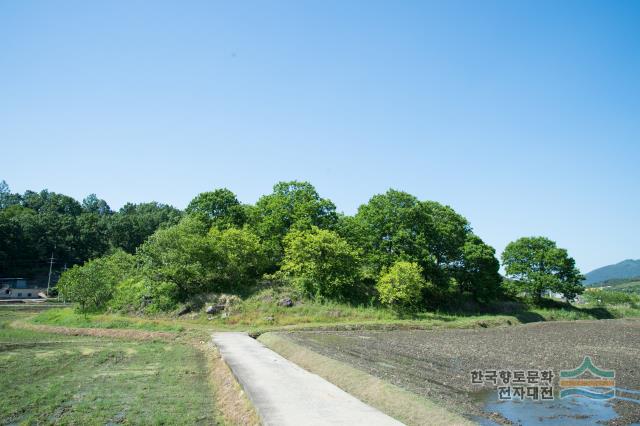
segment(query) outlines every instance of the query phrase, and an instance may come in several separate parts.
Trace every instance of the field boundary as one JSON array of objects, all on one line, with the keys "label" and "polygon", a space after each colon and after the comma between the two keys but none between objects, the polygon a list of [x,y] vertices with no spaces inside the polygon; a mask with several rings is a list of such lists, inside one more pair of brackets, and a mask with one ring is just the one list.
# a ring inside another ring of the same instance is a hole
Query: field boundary
[{"label": "field boundary", "polygon": [[84,336],[107,337],[134,340],[161,340],[168,341],[175,340],[178,335],[177,333],[157,331],[148,331],[132,329],[125,329],[87,328],[80,328],[34,324],[23,321],[13,321],[10,325],[14,328],[57,334],[79,336],[84,335]]},{"label": "field boundary", "polygon": [[[468,321],[458,321],[454,320],[450,321],[440,320],[414,321],[406,321],[384,322],[375,321],[365,322],[349,322],[333,323],[301,324],[267,327],[250,330],[246,331],[252,338],[259,338],[261,335],[269,333],[281,333],[303,331],[384,331],[417,330],[451,329],[488,328],[510,326],[516,326],[525,324],[514,317],[506,316],[496,316],[494,317],[472,319]],[[539,320],[535,322],[558,321],[556,320]]]},{"label": "field boundary", "polygon": [[413,393],[398,387],[341,362],[317,353],[298,344],[277,333],[270,332],[261,334],[258,340],[266,346],[303,368],[325,379],[364,402],[376,408],[409,426],[417,426],[426,424],[437,425],[469,425],[473,423],[465,418]]}]

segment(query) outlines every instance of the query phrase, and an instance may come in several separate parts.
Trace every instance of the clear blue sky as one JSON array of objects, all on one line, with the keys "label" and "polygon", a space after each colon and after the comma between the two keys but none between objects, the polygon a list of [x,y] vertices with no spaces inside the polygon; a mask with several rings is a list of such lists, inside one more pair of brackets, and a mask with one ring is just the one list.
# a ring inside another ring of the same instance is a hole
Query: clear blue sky
[{"label": "clear blue sky", "polygon": [[182,208],[199,192],[225,186],[237,193],[240,201],[253,203],[278,180],[309,180],[342,211],[351,214],[372,195],[392,187],[450,205],[470,219],[475,231],[500,252],[509,241],[528,235],[546,235],[568,249],[583,271],[640,255],[640,1],[572,1],[445,1],[437,2],[345,1],[227,1],[151,1],[6,1],[0,3],[0,174],[15,191],[48,189],[81,198],[94,191],[116,209],[128,201],[162,201]]}]

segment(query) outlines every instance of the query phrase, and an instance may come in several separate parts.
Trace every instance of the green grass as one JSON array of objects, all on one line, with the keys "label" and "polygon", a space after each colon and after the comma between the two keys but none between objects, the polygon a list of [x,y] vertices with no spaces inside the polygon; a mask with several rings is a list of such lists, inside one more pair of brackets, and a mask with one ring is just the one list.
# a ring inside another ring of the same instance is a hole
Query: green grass
[{"label": "green grass", "polygon": [[11,328],[9,323],[17,319],[24,319],[29,313],[1,310],[0,315],[0,387],[3,391],[3,401],[0,405],[0,424],[65,424],[102,425],[109,422],[136,424],[213,424],[217,421],[212,391],[208,377],[207,361],[204,354],[191,346],[177,343],[147,342],[134,342],[61,335]]},{"label": "green grass", "polygon": [[[625,304],[588,304],[579,306],[550,300],[546,300],[539,306],[524,302],[496,302],[487,307],[471,303],[472,308],[463,308],[402,314],[380,306],[357,306],[330,301],[314,301],[302,298],[286,287],[271,287],[256,293],[232,307],[225,314],[207,315],[204,311],[207,303],[199,310],[178,318],[167,315],[150,318],[128,316],[113,314],[98,314],[80,315],[69,308],[45,310],[33,318],[33,323],[40,324],[87,328],[124,328],[154,331],[173,331],[197,334],[199,339],[206,338],[210,330],[242,330],[257,335],[266,331],[280,330],[326,328],[338,329],[357,328],[382,329],[450,327],[464,328],[478,326],[483,327],[539,321],[604,319],[630,317],[640,317],[640,310],[637,306]],[[293,307],[279,306],[278,301],[287,296],[296,301]],[[460,306],[467,305],[461,301]]]},{"label": "green grass", "polygon": [[67,327],[86,328],[129,329],[143,330],[148,331],[162,331],[179,332],[184,330],[184,327],[178,323],[164,320],[157,320],[110,314],[86,315],[76,313],[72,308],[63,308],[61,309],[49,309],[41,312],[32,319],[32,323]]},{"label": "green grass", "polygon": [[[485,327],[495,325],[524,323],[538,321],[604,319],[628,317],[640,317],[640,310],[626,305],[618,305],[604,306],[592,304],[578,306],[546,299],[541,306],[523,302],[496,302],[489,306],[443,311],[428,311],[406,314],[401,314],[381,306],[357,306],[329,301],[317,302],[301,299],[281,288],[270,288],[253,295],[237,306],[227,318],[217,315],[212,318],[200,313],[186,323],[205,324],[212,328],[221,329],[240,329],[258,333],[274,330],[324,327],[329,328],[347,328],[351,327],[372,328],[415,328],[456,327],[463,328],[477,326]],[[293,307],[280,307],[277,302],[284,297],[290,297],[296,301]]]}]

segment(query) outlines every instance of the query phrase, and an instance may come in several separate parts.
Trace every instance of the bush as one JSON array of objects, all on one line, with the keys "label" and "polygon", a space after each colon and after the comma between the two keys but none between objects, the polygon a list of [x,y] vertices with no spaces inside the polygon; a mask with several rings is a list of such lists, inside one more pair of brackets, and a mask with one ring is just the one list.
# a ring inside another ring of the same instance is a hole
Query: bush
[{"label": "bush", "polygon": [[420,303],[422,299],[422,291],[428,285],[424,278],[422,269],[417,263],[404,261],[397,261],[388,270],[383,271],[376,286],[379,293],[380,301],[384,304],[396,309],[403,309],[417,307]]},{"label": "bush", "polygon": [[164,281],[156,282],[143,277],[138,277],[125,280],[117,284],[113,296],[108,305],[112,309],[127,312],[137,312],[154,313],[162,311],[169,311],[175,309],[177,305],[178,293],[178,287],[173,283]]},{"label": "bush", "polygon": [[142,306],[143,300],[146,294],[146,288],[144,279],[136,278],[129,278],[118,283],[115,288],[111,299],[108,304],[109,308],[119,311],[139,311]]},{"label": "bush", "polygon": [[75,266],[63,273],[57,285],[61,295],[69,301],[77,302],[77,310],[84,313],[103,309],[111,298],[117,284],[128,277],[134,275],[136,271],[135,258],[120,249],[111,255],[89,261],[82,266]]},{"label": "bush", "polygon": [[345,298],[358,279],[359,257],[357,251],[335,232],[312,227],[309,231],[291,231],[285,238],[285,255],[282,267],[283,273],[290,277],[296,288],[304,294],[316,297],[336,298],[338,299]]},{"label": "bush", "polygon": [[247,290],[258,278],[264,272],[267,261],[263,248],[258,237],[246,228],[242,229],[229,229],[222,231],[214,227],[209,232],[209,242],[215,261],[211,272],[216,291],[222,290],[241,293]]}]

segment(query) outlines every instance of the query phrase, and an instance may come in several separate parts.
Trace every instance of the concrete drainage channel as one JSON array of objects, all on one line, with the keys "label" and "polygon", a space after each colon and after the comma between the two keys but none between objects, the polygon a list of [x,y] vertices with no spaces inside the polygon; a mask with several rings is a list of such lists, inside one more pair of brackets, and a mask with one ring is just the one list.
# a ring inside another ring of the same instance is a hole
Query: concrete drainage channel
[{"label": "concrete drainage channel", "polygon": [[401,423],[378,410],[366,404],[315,374],[309,372],[279,355],[245,333],[231,332],[221,332],[212,334],[213,341],[218,348],[221,355],[253,404],[264,425],[290,426],[309,425],[338,425],[397,426]]}]

